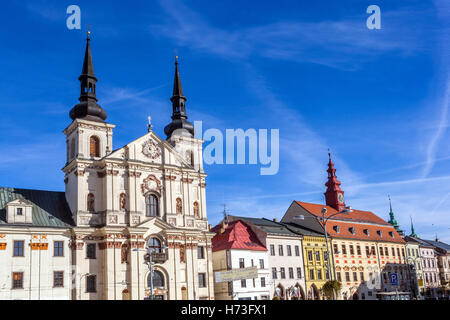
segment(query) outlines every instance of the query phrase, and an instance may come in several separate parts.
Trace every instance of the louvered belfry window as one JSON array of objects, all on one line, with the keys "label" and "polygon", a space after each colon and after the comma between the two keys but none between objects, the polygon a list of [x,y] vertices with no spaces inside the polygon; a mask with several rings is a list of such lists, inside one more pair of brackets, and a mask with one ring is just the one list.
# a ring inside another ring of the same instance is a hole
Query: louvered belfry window
[{"label": "louvered belfry window", "polygon": [[93,157],[100,157],[100,145],[99,138],[95,136],[92,136],[90,139],[90,156]]}]

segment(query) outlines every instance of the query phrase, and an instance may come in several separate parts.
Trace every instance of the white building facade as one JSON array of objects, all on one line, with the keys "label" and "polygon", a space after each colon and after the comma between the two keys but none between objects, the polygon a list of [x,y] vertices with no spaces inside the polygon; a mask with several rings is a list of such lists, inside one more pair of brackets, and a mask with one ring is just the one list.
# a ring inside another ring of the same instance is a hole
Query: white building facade
[{"label": "white building facade", "polygon": [[249,226],[241,221],[234,221],[222,228],[218,226],[214,229],[217,233],[213,240],[213,268],[214,272],[230,271],[253,267],[257,268],[257,273],[256,277],[235,280],[228,282],[215,282],[214,287],[216,300],[269,300],[271,289],[267,250],[259,241]]},{"label": "white building facade", "polygon": [[[151,279],[148,265],[149,253],[155,265],[153,276],[153,298],[177,300],[188,299],[214,299],[211,241],[213,233],[209,232],[206,208],[206,187],[202,156],[202,140],[195,139],[193,125],[188,122],[177,61],[172,101],[173,109],[172,122],[164,129],[168,139],[163,140],[152,131],[150,123],[147,134],[119,149],[113,149],[113,132],[115,125],[106,123],[106,112],[97,104],[96,89],[97,78],[94,73],[89,36],[88,38],[82,74],[79,79],[81,83],[80,102],[69,112],[73,122],[64,130],[67,143],[67,162],[63,169],[65,176],[65,193],[56,193],[58,207],[54,208],[45,201],[47,192],[38,200],[39,191],[4,190],[13,201],[24,201],[22,215],[10,215],[14,202],[4,203],[0,209],[5,212],[0,228],[0,253],[8,258],[1,260],[0,283],[6,299],[104,299],[110,300],[151,299]],[[11,253],[18,238],[24,241],[24,258],[14,257]],[[52,286],[52,272],[63,270],[64,287]],[[51,255],[55,241],[63,241],[63,258]],[[14,289],[9,277],[22,277],[22,289]],[[28,244],[36,242],[48,243],[47,248],[29,249]]]}]

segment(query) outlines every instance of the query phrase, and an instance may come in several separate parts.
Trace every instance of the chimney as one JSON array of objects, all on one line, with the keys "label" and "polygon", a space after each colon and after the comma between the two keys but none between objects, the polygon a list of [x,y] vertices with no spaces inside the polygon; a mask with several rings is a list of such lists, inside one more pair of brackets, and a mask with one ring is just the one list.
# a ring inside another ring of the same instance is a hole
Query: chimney
[{"label": "chimney", "polygon": [[273,218],[273,222],[278,222],[278,219],[277,218]]}]

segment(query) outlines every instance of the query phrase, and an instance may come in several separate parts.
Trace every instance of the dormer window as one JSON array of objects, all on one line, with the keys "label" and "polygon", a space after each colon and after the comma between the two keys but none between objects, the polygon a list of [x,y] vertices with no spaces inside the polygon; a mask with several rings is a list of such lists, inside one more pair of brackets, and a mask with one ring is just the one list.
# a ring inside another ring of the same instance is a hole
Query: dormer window
[{"label": "dormer window", "polygon": [[354,235],[355,233],[355,228],[354,227],[350,227],[349,230],[350,233]]},{"label": "dormer window", "polygon": [[392,238],[394,238],[394,234],[393,231],[390,231],[389,234]]},{"label": "dormer window", "polygon": [[32,210],[33,204],[29,200],[23,199],[17,199],[7,203],[5,207],[6,215],[6,222],[10,224],[22,224],[20,223],[28,224],[32,224]]},{"label": "dormer window", "polygon": [[369,229],[365,229],[363,230],[364,234],[367,234],[365,235],[370,236],[370,230]]},{"label": "dormer window", "polygon": [[381,230],[377,230],[377,232],[378,236],[382,237],[382,231]]},{"label": "dormer window", "polygon": [[340,229],[338,225],[334,226],[333,225],[333,230],[337,233],[341,232],[340,231]]}]

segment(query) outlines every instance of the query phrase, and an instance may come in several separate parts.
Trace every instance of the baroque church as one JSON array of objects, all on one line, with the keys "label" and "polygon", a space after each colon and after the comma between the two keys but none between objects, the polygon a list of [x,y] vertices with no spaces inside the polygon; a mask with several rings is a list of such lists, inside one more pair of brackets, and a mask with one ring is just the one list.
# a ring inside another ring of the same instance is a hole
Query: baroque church
[{"label": "baroque church", "polygon": [[[88,34],[84,62],[80,77],[81,91],[79,103],[70,110],[71,123],[64,131],[67,143],[67,160],[63,170],[65,174],[65,192],[55,192],[6,188],[0,188],[0,285],[0,298],[9,299],[75,299],[136,300],[149,299],[153,290],[153,298],[174,300],[193,299],[214,299],[211,241],[214,234],[209,231],[206,207],[206,187],[202,156],[202,140],[194,138],[194,126],[187,120],[186,103],[176,59],[172,104],[172,120],[165,128],[166,139],[162,139],[153,132],[150,123],[146,134],[119,149],[113,149],[113,131],[116,125],[106,122],[107,112],[98,103],[96,92],[97,79],[94,71],[89,32]],[[149,259],[154,267],[152,277],[149,266]]]}]

